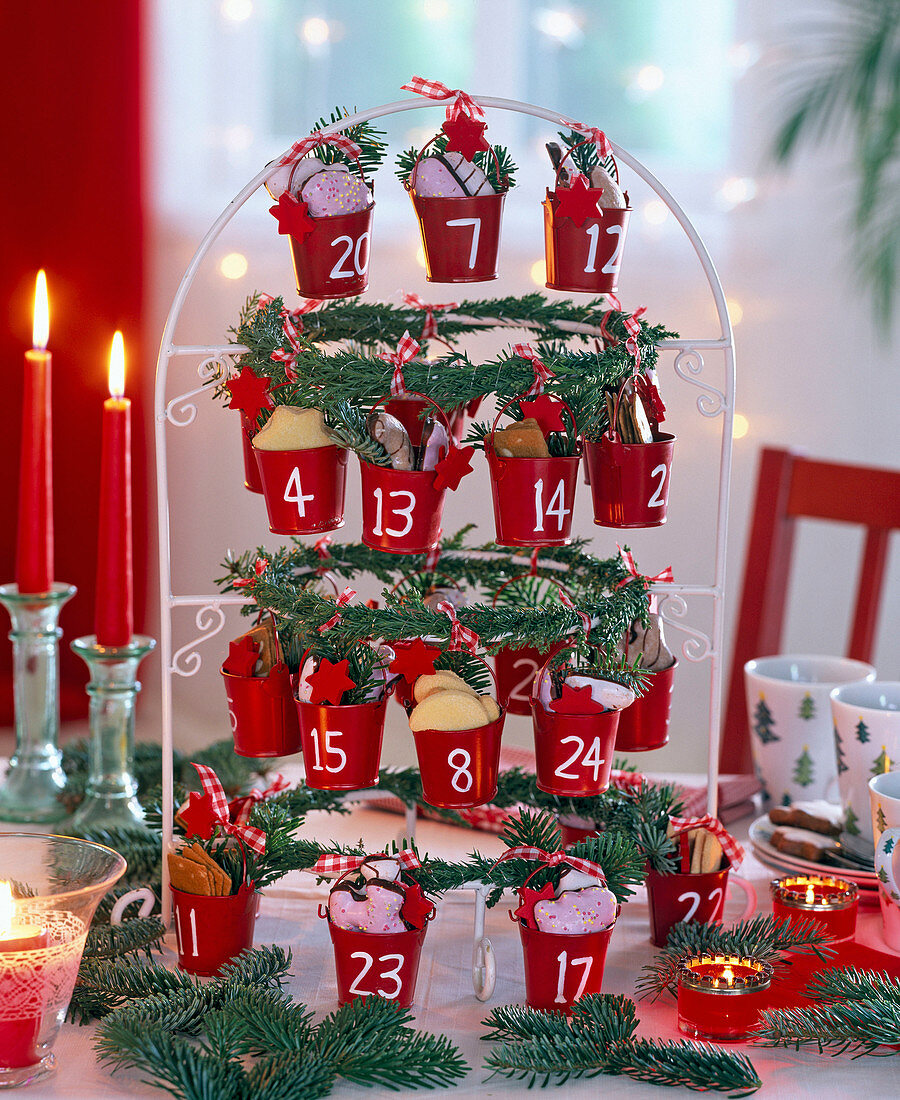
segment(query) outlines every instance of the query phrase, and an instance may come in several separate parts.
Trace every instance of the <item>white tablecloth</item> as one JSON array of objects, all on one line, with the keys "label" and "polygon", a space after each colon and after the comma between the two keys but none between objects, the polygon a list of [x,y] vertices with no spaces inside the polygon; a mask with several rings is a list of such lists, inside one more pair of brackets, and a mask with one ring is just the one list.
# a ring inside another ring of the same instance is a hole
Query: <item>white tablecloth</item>
[{"label": "white tablecloth", "polygon": [[[451,894],[439,903],[438,915],[427,934],[418,978],[415,1017],[421,1028],[450,1035],[472,1067],[472,1073],[451,1092],[456,1098],[480,1098],[525,1095],[522,1084],[495,1077],[488,1083],[481,1063],[490,1046],[479,1039],[484,1030],[480,1024],[494,1006],[524,1001],[522,957],[518,933],[507,917],[508,903],[488,910],[486,930],[497,952],[498,978],[494,995],[484,1004],[474,998],[471,981],[473,894]],[[326,895],[308,875],[296,873],[271,888],[261,906],[255,942],[289,945],[293,952],[292,975],[287,988],[295,998],[308,1004],[320,1018],[336,1007],[337,997],[332,951],[325,923],[316,916],[317,900]],[[748,1053],[764,1082],[759,1097],[787,1100],[804,1097],[881,1099],[900,1096],[900,1058],[832,1058],[809,1049],[799,1052],[739,1046],[731,1048]],[[29,1100],[82,1100],[86,1098],[163,1097],[164,1093],[140,1082],[138,1073],[119,1072],[114,1075],[96,1065],[91,1046],[94,1026],[78,1027],[66,1024],[55,1047],[60,1069],[55,1076],[28,1089]],[[652,957],[645,892],[641,889],[623,908],[606,959],[604,991],[634,994],[634,979]],[[363,840],[374,851],[402,833],[403,818],[359,807],[350,817],[311,813],[302,832],[323,842]],[[488,855],[501,853],[504,845],[494,836],[430,822],[419,822],[418,849],[453,860],[476,848]],[[621,1077],[603,1077],[565,1084],[565,1100],[595,1097],[600,1090],[614,1090],[615,1096],[697,1095],[686,1089],[665,1091]],[[638,1002],[642,1035],[677,1039],[674,999],[668,997],[656,1003]],[[757,888],[761,911],[771,911],[767,886],[774,873],[756,861],[749,850],[741,871]],[[870,904],[860,909],[859,939],[883,951],[879,908]],[[374,1097],[376,1093],[339,1082],[332,1095],[337,1099],[354,1095]],[[726,907],[725,921],[737,918],[744,896],[735,889]],[[747,821],[732,828],[740,839],[746,838]],[[175,960],[170,947],[165,959]]]}]

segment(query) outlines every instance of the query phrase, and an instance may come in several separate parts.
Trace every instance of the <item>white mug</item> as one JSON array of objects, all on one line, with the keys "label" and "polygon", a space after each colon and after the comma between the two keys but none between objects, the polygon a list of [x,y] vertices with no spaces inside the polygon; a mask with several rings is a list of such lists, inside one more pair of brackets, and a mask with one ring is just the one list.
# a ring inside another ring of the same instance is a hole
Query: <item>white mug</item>
[{"label": "white mug", "polygon": [[874,776],[868,783],[871,806],[872,823],[875,842],[874,868],[879,880],[878,886],[879,898],[882,913],[885,942],[892,951],[900,953],[900,770]]}]

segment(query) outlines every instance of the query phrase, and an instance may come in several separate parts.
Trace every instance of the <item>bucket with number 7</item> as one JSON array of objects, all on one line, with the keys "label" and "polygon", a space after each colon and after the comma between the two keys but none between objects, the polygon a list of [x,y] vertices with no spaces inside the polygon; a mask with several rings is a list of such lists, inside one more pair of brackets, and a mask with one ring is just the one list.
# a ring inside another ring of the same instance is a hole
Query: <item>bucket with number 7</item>
[{"label": "bucket with number 7", "polygon": [[522,919],[518,921],[524,959],[526,1002],[529,1007],[540,1010],[570,1011],[573,1004],[583,996],[601,992],[606,955],[614,927],[586,933],[571,934],[550,932],[528,928]]},{"label": "bucket with number 7", "polygon": [[[651,941],[657,947],[665,947],[670,929],[677,922],[689,922],[706,924],[721,922],[729,881],[730,867],[714,872],[661,874],[649,867],[646,882],[650,915]],[[736,920],[746,920],[756,911],[757,900],[755,891],[751,884],[737,875],[732,875],[731,882],[741,888],[746,896],[745,910]]]},{"label": "bucket with number 7", "polygon": [[[506,408],[520,399],[515,397],[502,407],[494,420],[489,441],[485,439],[485,453],[491,473],[491,485],[497,544],[523,546],[551,546],[566,545],[571,542],[571,530],[580,454],[555,457],[503,457],[496,455],[495,434],[499,420]],[[574,429],[574,419],[568,405],[560,402],[569,415]]]},{"label": "bucket with number 7", "polygon": [[309,788],[323,790],[355,790],[377,785],[387,702],[387,697],[379,701],[350,705],[325,705],[297,700],[296,704],[305,769],[305,781]]},{"label": "bucket with number 7", "polygon": [[335,445],[301,450],[281,451],[255,450],[271,532],[285,535],[316,534],[338,529],[344,525],[344,506],[348,451]]}]

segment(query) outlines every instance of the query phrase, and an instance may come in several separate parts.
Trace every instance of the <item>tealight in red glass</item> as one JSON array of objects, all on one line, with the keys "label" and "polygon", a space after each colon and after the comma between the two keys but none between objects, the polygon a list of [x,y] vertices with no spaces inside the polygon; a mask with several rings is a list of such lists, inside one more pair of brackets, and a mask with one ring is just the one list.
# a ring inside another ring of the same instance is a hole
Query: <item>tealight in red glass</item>
[{"label": "tealight in red glass", "polygon": [[720,1041],[738,1041],[746,1038],[758,1023],[760,1012],[767,1007],[773,969],[770,964],[755,958],[736,955],[701,955],[683,959],[677,973],[677,1006],[679,1031],[692,1038]]},{"label": "tealight in red glass", "polygon": [[852,938],[855,934],[858,906],[858,889],[855,884],[839,878],[817,875],[799,875],[786,877],[771,882],[770,889],[773,901],[773,913],[776,918],[797,922],[814,918],[835,941]]}]

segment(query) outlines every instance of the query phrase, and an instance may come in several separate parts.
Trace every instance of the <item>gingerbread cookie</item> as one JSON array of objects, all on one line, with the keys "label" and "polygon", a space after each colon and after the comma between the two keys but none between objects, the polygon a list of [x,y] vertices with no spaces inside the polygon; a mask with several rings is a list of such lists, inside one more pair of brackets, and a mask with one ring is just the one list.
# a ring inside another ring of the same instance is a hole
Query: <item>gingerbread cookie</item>
[{"label": "gingerbread cookie", "polygon": [[841,834],[841,828],[839,824],[827,818],[816,816],[799,808],[791,806],[792,807],[773,807],[768,814],[769,818],[772,823],[779,826],[792,826],[826,836],[836,838]]},{"label": "gingerbread cookie", "polygon": [[494,433],[493,446],[498,457],[549,457],[549,451],[546,440],[537,420],[529,417],[516,424],[498,430]]}]

